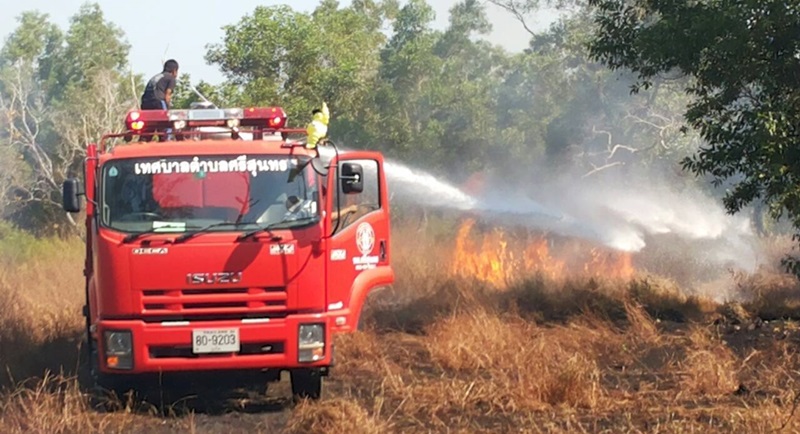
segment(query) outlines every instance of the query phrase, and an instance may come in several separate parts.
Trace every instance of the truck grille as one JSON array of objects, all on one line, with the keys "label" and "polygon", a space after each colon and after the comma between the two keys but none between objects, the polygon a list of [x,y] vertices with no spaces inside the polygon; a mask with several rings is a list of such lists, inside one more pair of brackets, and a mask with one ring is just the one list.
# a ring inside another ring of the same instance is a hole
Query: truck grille
[{"label": "truck grille", "polygon": [[283,313],[286,309],[287,293],[285,287],[269,287],[265,288],[224,288],[161,290],[142,290],[142,311],[144,315],[153,316],[172,316],[179,315],[183,317],[195,316],[239,314],[243,315],[258,314],[264,316]]}]

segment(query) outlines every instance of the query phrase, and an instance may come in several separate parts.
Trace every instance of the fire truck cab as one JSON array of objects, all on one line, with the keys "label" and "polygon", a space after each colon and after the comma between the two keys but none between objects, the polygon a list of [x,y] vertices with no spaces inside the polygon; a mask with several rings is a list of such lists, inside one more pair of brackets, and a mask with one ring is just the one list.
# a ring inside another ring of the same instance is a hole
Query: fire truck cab
[{"label": "fire truck cab", "polygon": [[101,387],[113,388],[119,378],[127,385],[142,375],[175,372],[217,373],[239,371],[267,372],[272,380],[288,370],[294,396],[320,398],[322,379],[333,365],[332,335],[355,330],[366,299],[371,290],[391,284],[389,202],[382,154],[376,152],[339,150],[333,145],[307,150],[303,130],[286,128],[286,113],[279,107],[129,111],[124,133],[105,135],[98,144],[87,145],[83,181],[71,177],[63,183],[63,207],[72,214],[82,211],[80,196],[85,196],[86,351],[92,380]]}]

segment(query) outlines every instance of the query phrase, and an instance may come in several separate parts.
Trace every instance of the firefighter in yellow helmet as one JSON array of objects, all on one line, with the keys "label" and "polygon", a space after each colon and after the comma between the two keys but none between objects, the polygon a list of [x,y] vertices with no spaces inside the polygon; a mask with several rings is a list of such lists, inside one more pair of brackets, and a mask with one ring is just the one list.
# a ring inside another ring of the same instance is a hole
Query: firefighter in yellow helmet
[{"label": "firefighter in yellow helmet", "polygon": [[306,148],[310,149],[314,149],[319,141],[327,135],[327,128],[330,116],[329,110],[326,103],[324,101],[321,109],[315,109],[312,111],[313,119],[308,125],[306,130],[307,134]]}]

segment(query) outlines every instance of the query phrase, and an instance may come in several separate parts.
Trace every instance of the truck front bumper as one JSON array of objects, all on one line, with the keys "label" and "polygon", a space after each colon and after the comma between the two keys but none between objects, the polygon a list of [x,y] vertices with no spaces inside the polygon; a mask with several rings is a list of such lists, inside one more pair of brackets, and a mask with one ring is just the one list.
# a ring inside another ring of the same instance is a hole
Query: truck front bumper
[{"label": "truck front bumper", "polygon": [[[140,320],[102,320],[97,323],[95,337],[98,344],[99,366],[101,372],[109,374],[132,374],[160,372],[310,368],[331,366],[331,324],[328,316],[324,314],[305,314],[267,320],[244,320],[148,322]],[[192,331],[196,329],[224,329],[235,328],[239,329],[240,351],[235,353],[193,354]],[[112,369],[106,365],[104,335],[105,330],[114,331],[131,331],[133,369]],[[324,358],[313,362],[299,362],[298,337],[300,324],[324,324]]]}]

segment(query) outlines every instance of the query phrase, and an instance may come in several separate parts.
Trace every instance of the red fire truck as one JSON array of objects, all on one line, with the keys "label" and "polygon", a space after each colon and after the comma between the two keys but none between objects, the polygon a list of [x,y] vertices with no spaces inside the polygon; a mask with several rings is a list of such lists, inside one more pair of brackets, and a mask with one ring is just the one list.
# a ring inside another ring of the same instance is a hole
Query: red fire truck
[{"label": "red fire truck", "polygon": [[176,372],[219,373],[257,370],[273,381],[288,370],[294,396],[320,398],[322,379],[333,365],[332,335],[355,330],[367,295],[375,288],[391,285],[389,203],[381,153],[339,150],[334,144],[307,150],[302,129],[286,128],[286,112],[278,107],[252,108],[132,111],[127,114],[125,133],[107,135],[87,148],[83,182],[70,177],[63,184],[63,207],[70,213],[81,212],[80,195],[86,200],[85,314],[87,335],[85,355],[90,364],[92,381],[103,387],[134,384],[143,375]]}]

